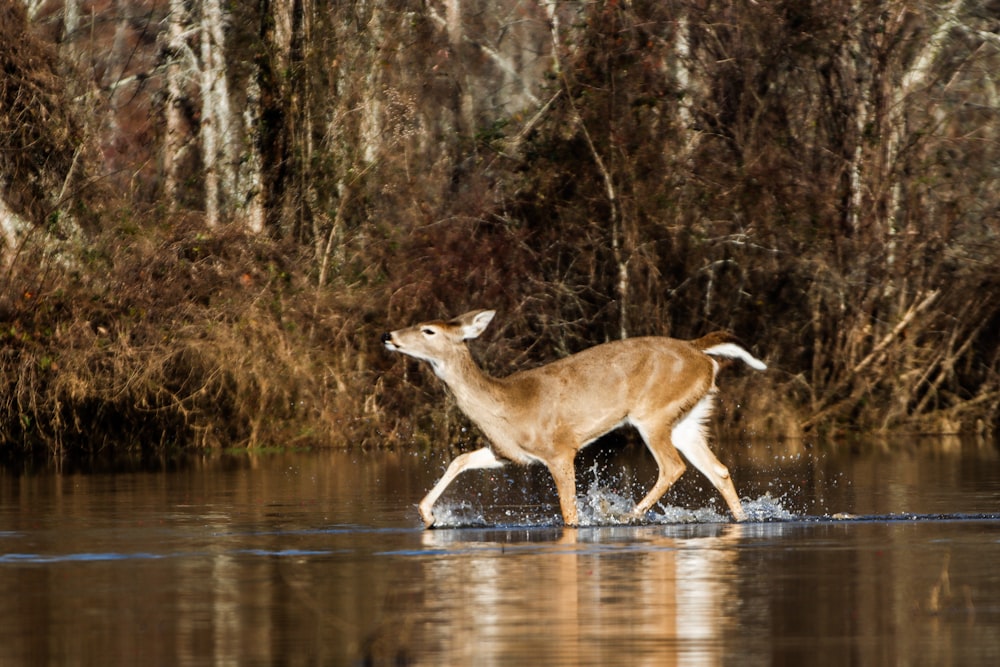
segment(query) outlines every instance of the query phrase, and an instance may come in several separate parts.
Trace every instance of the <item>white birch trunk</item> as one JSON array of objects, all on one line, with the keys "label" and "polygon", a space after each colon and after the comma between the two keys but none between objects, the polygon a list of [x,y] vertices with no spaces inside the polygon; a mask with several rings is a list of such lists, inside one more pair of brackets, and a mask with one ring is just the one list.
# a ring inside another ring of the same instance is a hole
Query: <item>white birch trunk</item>
[{"label": "white birch trunk", "polygon": [[697,147],[702,134],[696,128],[694,111],[695,100],[703,91],[697,89],[691,66],[693,56],[691,52],[690,39],[690,22],[686,13],[679,17],[677,21],[674,48],[674,61],[673,74],[681,96],[678,108],[678,118],[684,140],[681,150],[680,157],[684,162],[689,158]]},{"label": "white birch trunk", "polygon": [[183,35],[189,19],[184,0],[170,0],[170,8],[167,20],[167,34],[169,59],[166,66],[166,84],[167,94],[165,106],[165,131],[163,153],[164,192],[170,211],[176,210],[180,179],[179,171],[185,142],[184,137],[184,121],[181,109],[183,94],[183,82],[185,70],[185,53],[191,53]]},{"label": "white birch trunk", "polygon": [[242,162],[240,169],[239,189],[242,194],[243,218],[248,230],[254,233],[264,232],[265,218],[263,184],[263,161],[259,147],[260,118],[261,114],[259,82],[257,72],[253,71],[249,77],[246,104],[243,115],[246,160]]},{"label": "white birch trunk", "polygon": [[[214,73],[211,67],[211,33],[204,24],[205,19],[203,15],[201,39],[201,83],[202,109],[199,132],[204,180],[204,202],[206,222],[209,227],[215,227],[219,221],[218,124],[214,102],[217,92],[215,85]],[[204,14],[208,11],[204,6],[210,0],[205,0],[203,6]]]},{"label": "white birch trunk", "polygon": [[562,48],[560,30],[561,32],[560,19],[558,12],[558,3],[554,0],[549,0],[544,3],[544,8],[549,20],[551,40],[551,48],[552,66],[556,75],[561,76],[562,72],[561,67],[561,50]]},{"label": "white birch trunk", "polygon": [[[83,62],[86,46],[80,47],[81,0],[65,0],[63,4],[63,32],[59,46],[60,58],[73,69],[79,68],[80,71],[92,71],[92,62]],[[76,79],[68,79],[66,83],[70,88],[72,97],[84,96],[92,93],[92,87],[85,83],[87,76]]]},{"label": "white birch trunk", "polygon": [[201,31],[201,75],[202,113],[200,133],[205,184],[205,204],[206,222],[210,227],[219,224],[222,214],[228,211],[236,199],[236,191],[234,126],[226,75],[224,28],[226,18],[220,0],[202,0]]},{"label": "white birch trunk", "polygon": [[[856,82],[856,102],[854,108],[854,121],[855,143],[849,168],[849,183],[847,223],[851,231],[856,234],[861,227],[861,214],[864,204],[865,181],[864,164],[865,131],[872,118],[871,89],[872,85],[871,67],[865,63],[859,67],[857,62],[862,52],[861,40],[857,30],[849,28],[850,32],[848,39],[842,46],[839,54],[845,78],[849,76]],[[859,3],[855,3],[850,14],[855,17],[859,16],[862,9]],[[850,24],[857,27],[858,21],[854,20]]]},{"label": "white birch trunk", "polygon": [[71,59],[75,64],[75,49],[73,45],[76,39],[75,33],[79,29],[80,15],[80,11],[79,0],[65,0],[64,5],[64,34],[67,47],[72,55]]},{"label": "white birch trunk", "polygon": [[461,0],[445,0],[445,21],[447,34],[450,42],[453,45],[459,44],[463,38],[462,23],[462,13]]},{"label": "white birch trunk", "polygon": [[[360,153],[362,162],[366,164],[372,164],[379,158],[383,128],[383,105],[379,92],[382,86],[380,78],[382,67],[377,58],[369,64],[365,75],[361,93],[363,100],[362,105],[364,112],[361,118],[359,130],[361,141]],[[373,42],[379,44],[383,36],[380,8],[376,5],[372,9],[372,17],[367,27]],[[345,87],[351,87],[351,82],[345,82]]]}]

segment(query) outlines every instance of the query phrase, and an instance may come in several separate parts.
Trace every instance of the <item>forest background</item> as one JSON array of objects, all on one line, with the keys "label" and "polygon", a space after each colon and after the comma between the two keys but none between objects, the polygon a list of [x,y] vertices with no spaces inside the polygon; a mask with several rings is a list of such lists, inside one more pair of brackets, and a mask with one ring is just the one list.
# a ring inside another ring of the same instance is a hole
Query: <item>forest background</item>
[{"label": "forest background", "polygon": [[447,447],[476,437],[433,376],[414,362],[385,354],[380,332],[482,306],[500,313],[473,353],[495,375],[536,365],[606,340],[648,334],[695,337],[716,329],[731,329],[772,366],[766,374],[725,371],[721,428],[781,437],[883,430],[992,433],[1000,424],[1000,7],[996,0],[634,0],[402,0],[339,2],[315,0],[0,0],[0,451],[10,456],[267,445]]}]

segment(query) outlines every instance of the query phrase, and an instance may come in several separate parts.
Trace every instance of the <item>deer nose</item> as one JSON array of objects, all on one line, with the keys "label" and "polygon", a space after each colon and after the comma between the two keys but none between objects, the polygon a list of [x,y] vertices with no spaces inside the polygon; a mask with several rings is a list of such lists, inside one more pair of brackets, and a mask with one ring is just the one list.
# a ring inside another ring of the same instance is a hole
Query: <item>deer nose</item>
[{"label": "deer nose", "polygon": [[381,342],[386,343],[390,342],[392,338],[392,334],[389,332],[384,332],[381,337]]}]

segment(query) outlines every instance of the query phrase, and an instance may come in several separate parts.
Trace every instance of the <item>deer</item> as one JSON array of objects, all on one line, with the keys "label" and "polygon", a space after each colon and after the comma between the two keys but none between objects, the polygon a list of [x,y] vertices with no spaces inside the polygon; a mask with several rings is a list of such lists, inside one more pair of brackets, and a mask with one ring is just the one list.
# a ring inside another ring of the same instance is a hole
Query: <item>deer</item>
[{"label": "deer", "polygon": [[756,370],[766,370],[766,364],[750,354],[732,334],[720,331],[689,341],[657,336],[626,338],[600,344],[539,367],[518,371],[504,377],[493,377],[482,370],[473,359],[467,342],[480,336],[494,318],[496,310],[474,310],[449,320],[432,320],[381,335],[385,348],[426,362],[453,395],[458,406],[487,439],[488,446],[458,455],[417,507],[426,529],[435,526],[434,505],[454,478],[469,470],[500,468],[510,462],[522,465],[544,464],[552,476],[558,494],[562,520],[566,526],[577,526],[575,459],[578,451],[614,429],[628,425],[636,429],[656,462],[659,471],[651,490],[632,508],[631,516],[640,521],[686,470],[685,459],[705,476],[722,496],[736,522],[748,519],[728,470],[709,449],[705,424],[713,409],[719,357],[740,360]]}]

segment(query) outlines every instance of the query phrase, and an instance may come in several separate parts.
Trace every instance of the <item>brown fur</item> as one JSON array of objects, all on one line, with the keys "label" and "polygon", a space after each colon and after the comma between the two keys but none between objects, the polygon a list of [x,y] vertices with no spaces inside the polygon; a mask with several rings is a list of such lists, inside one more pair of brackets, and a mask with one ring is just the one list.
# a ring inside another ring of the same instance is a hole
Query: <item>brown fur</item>
[{"label": "brown fur", "polygon": [[602,344],[544,366],[497,378],[487,375],[474,363],[464,340],[478,336],[493,318],[493,311],[473,311],[448,322],[433,321],[385,334],[383,339],[388,349],[426,360],[454,394],[458,405],[484,433],[492,446],[459,456],[419,506],[426,526],[434,525],[432,506],[448,484],[465,469],[501,466],[506,459],[521,464],[541,462],[550,470],[558,489],[563,520],[568,525],[576,525],[574,457],[580,448],[621,425],[630,423],[638,429],[660,468],[655,485],[633,511],[640,516],[650,509],[686,468],[677,449],[718,488],[738,521],[746,518],[728,471],[708,449],[701,423],[710,413],[717,362],[707,354],[737,356],[760,368],[764,365],[739,346],[731,335],[720,331],[690,342],[661,337],[633,338]]}]

